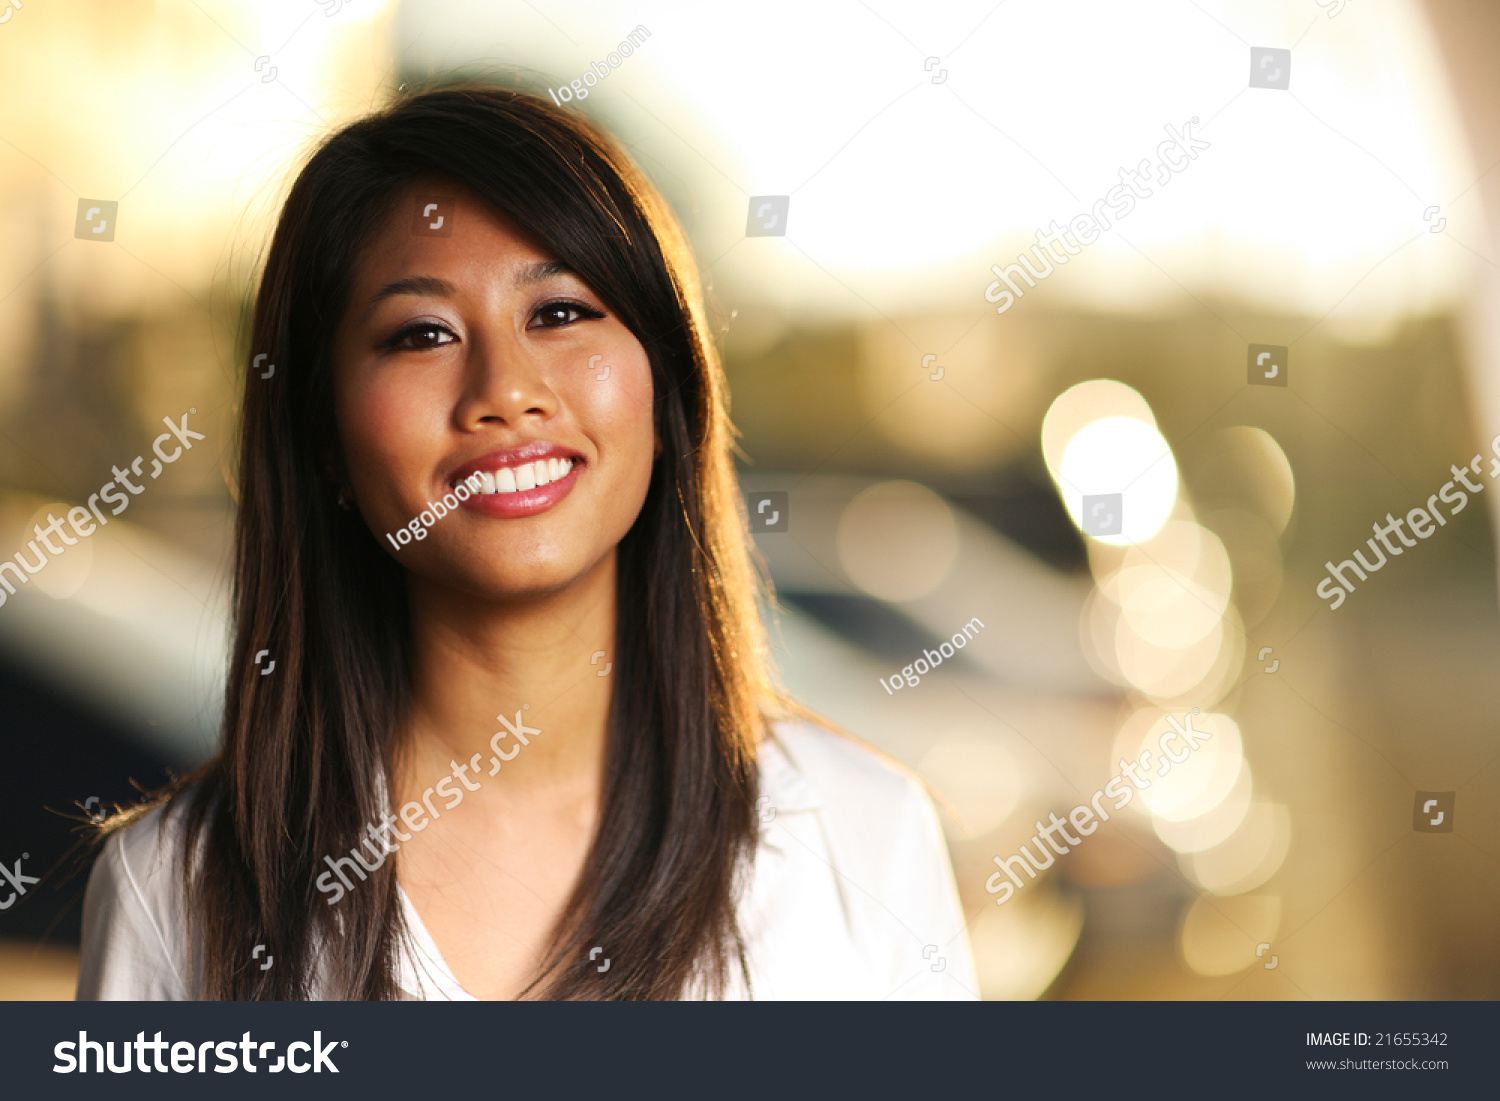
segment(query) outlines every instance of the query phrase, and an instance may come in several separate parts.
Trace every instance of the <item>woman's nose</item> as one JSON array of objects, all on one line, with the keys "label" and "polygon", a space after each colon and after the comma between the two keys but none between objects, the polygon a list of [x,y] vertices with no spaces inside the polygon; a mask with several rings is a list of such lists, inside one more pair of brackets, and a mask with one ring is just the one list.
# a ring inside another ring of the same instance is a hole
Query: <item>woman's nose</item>
[{"label": "woman's nose", "polygon": [[461,420],[470,426],[489,421],[517,427],[528,416],[547,419],[557,411],[558,400],[546,377],[545,365],[535,354],[508,337],[482,337],[471,342],[469,361],[466,367],[465,392],[458,411]]}]

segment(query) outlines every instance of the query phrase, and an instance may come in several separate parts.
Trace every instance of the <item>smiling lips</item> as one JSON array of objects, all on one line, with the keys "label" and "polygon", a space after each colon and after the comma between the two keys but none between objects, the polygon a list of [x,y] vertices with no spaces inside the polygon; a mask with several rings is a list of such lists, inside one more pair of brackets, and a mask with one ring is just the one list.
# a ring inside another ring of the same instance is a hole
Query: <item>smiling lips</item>
[{"label": "smiling lips", "polygon": [[501,467],[492,471],[486,470],[477,472],[481,482],[478,492],[482,494],[506,494],[529,490],[561,480],[573,469],[572,459],[559,459],[555,457],[509,467]]},{"label": "smiling lips", "polygon": [[582,456],[554,444],[537,442],[488,454],[466,464],[455,473],[449,484],[456,487],[461,481],[466,483],[474,494],[463,505],[466,509],[498,518],[516,518],[533,515],[550,509],[566,497],[577,480],[577,469],[583,465]]}]

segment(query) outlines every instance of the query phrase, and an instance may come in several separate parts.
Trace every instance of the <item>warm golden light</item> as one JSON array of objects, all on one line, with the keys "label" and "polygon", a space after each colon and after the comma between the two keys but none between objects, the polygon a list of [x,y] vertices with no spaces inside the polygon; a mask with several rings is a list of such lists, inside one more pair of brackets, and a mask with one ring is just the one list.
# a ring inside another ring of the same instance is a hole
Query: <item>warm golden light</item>
[{"label": "warm golden light", "polygon": [[967,837],[977,837],[988,833],[1005,821],[1016,807],[1021,792],[1020,781],[1014,760],[1004,747],[993,738],[972,733],[958,732],[946,736],[930,749],[921,760],[917,770],[935,786],[958,814]]},{"label": "warm golden light", "polygon": [[1199,897],[1184,912],[1179,932],[1179,945],[1185,965],[1195,973],[1205,976],[1231,975],[1255,964],[1265,951],[1262,946],[1273,941],[1280,927],[1281,904],[1278,896],[1248,896],[1231,899]]},{"label": "warm golden light", "polygon": [[846,506],[839,522],[837,544],[840,561],[851,579],[873,597],[890,601],[908,601],[937,589],[950,570],[958,550],[957,526],[950,508],[937,494],[912,481],[888,481],[871,486],[857,494]]},{"label": "warm golden light", "polygon": [[1156,428],[1130,416],[1114,416],[1095,421],[1081,428],[1066,445],[1054,478],[1069,514],[1080,529],[1089,532],[1084,517],[1084,497],[1120,494],[1122,515],[1118,534],[1091,534],[1091,538],[1119,545],[1140,542],[1155,535],[1171,514],[1177,496],[1178,472],[1170,447]]},{"label": "warm golden light", "polygon": [[1289,848],[1291,836],[1290,815],[1283,805],[1254,800],[1239,828],[1221,844],[1195,853],[1181,855],[1178,861],[1184,873],[1206,890],[1222,895],[1238,894],[1255,889],[1271,878],[1281,866]]}]

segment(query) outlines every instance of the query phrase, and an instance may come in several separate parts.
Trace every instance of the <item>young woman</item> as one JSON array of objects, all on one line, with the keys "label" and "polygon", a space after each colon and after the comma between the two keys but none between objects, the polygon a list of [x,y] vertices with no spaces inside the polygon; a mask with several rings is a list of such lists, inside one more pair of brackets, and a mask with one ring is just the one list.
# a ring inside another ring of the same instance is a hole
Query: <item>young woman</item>
[{"label": "young woman", "polygon": [[298,176],[278,222],[255,304],[251,348],[278,368],[245,378],[234,582],[234,641],[220,751],[161,799],[116,817],[87,887],[80,998],[974,998],[977,987],[946,853],[932,808],[914,778],[782,700],[769,679],[721,377],[689,251],[665,204],[615,144],[574,114],[522,93],[470,87],[417,94],[332,136]]}]

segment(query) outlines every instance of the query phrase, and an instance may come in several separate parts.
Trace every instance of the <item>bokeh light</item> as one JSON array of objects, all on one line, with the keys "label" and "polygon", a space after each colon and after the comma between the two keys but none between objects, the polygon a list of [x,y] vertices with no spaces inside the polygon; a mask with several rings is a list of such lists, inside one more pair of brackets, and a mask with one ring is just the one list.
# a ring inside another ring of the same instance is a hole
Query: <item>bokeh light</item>
[{"label": "bokeh light", "polygon": [[919,773],[934,785],[959,816],[962,836],[977,837],[993,831],[1014,811],[1021,793],[1020,781],[1013,758],[995,738],[968,732],[956,732],[945,736],[924,755],[918,767]]},{"label": "bokeh light", "polygon": [[957,526],[950,508],[936,493],[916,483],[902,480],[879,483],[860,492],[847,504],[839,521],[837,544],[840,561],[850,578],[871,596],[890,601],[912,600],[935,590],[949,573],[958,550]]},{"label": "bokeh light", "polygon": [[1132,417],[1115,416],[1095,421],[1081,428],[1068,443],[1058,465],[1056,480],[1064,503],[1075,523],[1083,530],[1083,500],[1084,496],[1122,494],[1121,533],[1089,536],[1104,542],[1126,545],[1153,537],[1170,515],[1179,489],[1176,462],[1166,441],[1154,427]]},{"label": "bokeh light", "polygon": [[1291,822],[1287,807],[1255,799],[1251,804],[1243,822],[1237,830],[1220,844],[1197,852],[1181,854],[1178,861],[1185,874],[1204,889],[1220,895],[1233,895],[1256,889],[1272,877],[1280,867],[1291,844]]},{"label": "bokeh light", "polygon": [[1179,933],[1179,945],[1183,961],[1190,970],[1200,975],[1211,977],[1233,974],[1255,964],[1263,956],[1257,950],[1273,941],[1279,931],[1282,907],[1279,896],[1247,896],[1231,899],[1199,897],[1184,912]]}]

